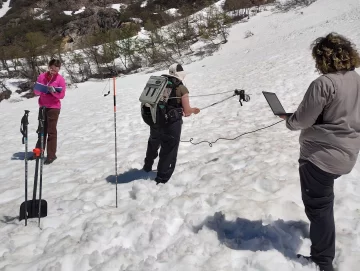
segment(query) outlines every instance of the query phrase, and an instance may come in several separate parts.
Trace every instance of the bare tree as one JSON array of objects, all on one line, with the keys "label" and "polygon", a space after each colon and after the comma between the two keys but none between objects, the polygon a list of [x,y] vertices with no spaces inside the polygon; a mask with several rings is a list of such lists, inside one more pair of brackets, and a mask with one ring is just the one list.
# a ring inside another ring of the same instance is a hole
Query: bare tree
[{"label": "bare tree", "polygon": [[222,38],[222,43],[226,43],[227,42],[227,38],[229,34],[229,28],[230,18],[225,11],[221,11],[217,9],[214,12],[214,18],[216,25],[216,31]]},{"label": "bare tree", "polygon": [[89,60],[95,64],[97,73],[103,76],[100,65],[101,61],[101,55],[99,51],[99,45],[102,44],[103,38],[103,33],[99,32],[92,35],[86,36],[83,40],[82,46],[83,44],[82,50]]},{"label": "bare tree", "polygon": [[168,27],[166,33],[167,38],[168,36],[167,43],[167,47],[169,47],[176,55],[177,53],[180,58],[182,56],[182,52],[186,47],[186,42],[184,38],[184,34],[182,31],[182,26],[180,21],[179,21],[172,23],[171,27]]},{"label": "bare tree", "polygon": [[0,61],[3,69],[5,69],[8,73],[9,75],[10,73],[10,71],[9,66],[7,62],[8,58],[7,52],[8,50],[8,46],[1,46],[0,49]]},{"label": "bare tree", "polygon": [[304,6],[308,6],[316,1],[317,0],[289,0],[289,1],[282,3],[277,3],[277,9],[279,9],[281,11],[286,12],[294,8]]},{"label": "bare tree", "polygon": [[196,22],[198,31],[198,35],[202,38],[211,41],[213,44],[213,40],[217,37],[216,30],[216,25],[213,19],[213,9],[211,9],[205,14],[207,15],[201,14],[197,15],[196,18]]},{"label": "bare tree", "polygon": [[5,99],[9,99],[12,93],[13,92],[8,89],[3,81],[0,81],[0,102]]},{"label": "bare tree", "polygon": [[210,6],[206,14],[207,15],[199,15],[197,18],[197,24],[199,31],[199,35],[203,38],[210,41],[214,44],[214,40],[220,36],[222,37],[222,43],[226,43],[227,41],[229,25],[230,19],[226,13],[213,6]]},{"label": "bare tree", "polygon": [[139,47],[139,43],[138,39],[134,34],[134,29],[130,26],[121,29],[121,31],[119,34],[119,39],[120,39],[116,44],[117,48],[119,52],[119,56],[122,63],[126,70],[129,70],[133,68],[137,68],[139,63],[135,63],[136,55],[137,52]]},{"label": "bare tree", "polygon": [[20,70],[23,76],[35,82],[37,77],[40,72],[41,72],[39,68],[38,57],[39,56],[47,53],[46,45],[48,41],[46,37],[40,32],[30,32],[25,35],[26,41],[20,44],[24,52],[24,56],[26,64],[26,66],[22,66],[21,70]]},{"label": "bare tree", "polygon": [[92,76],[91,66],[90,62],[86,56],[80,52],[76,53],[77,52],[69,52],[68,55],[68,66],[67,64],[68,69],[72,75],[73,78],[75,83],[79,82],[83,82],[87,80]]},{"label": "bare tree", "polygon": [[237,17],[242,17],[246,15],[249,16],[249,9],[254,5],[252,2],[252,0],[226,0],[226,1],[223,6],[224,10],[230,11],[234,11]]},{"label": "bare tree", "polygon": [[1,79],[0,84],[0,92],[7,91],[11,93],[11,92],[6,86],[3,79],[2,81]]},{"label": "bare tree", "polygon": [[146,21],[146,27],[149,31],[148,39],[142,40],[139,46],[139,53],[143,55],[147,59],[150,66],[151,66],[157,63],[164,62],[169,62],[171,58],[172,58],[166,45],[167,42],[164,35],[156,25],[150,21]]},{"label": "bare tree", "polygon": [[[7,46],[6,51],[6,57],[8,61],[9,63],[10,61],[10,66],[14,69],[15,73],[16,74],[17,74],[18,68],[22,66],[20,59],[24,57],[24,53],[21,47],[15,44],[16,45],[13,45]],[[11,72],[10,74],[12,74]]]}]

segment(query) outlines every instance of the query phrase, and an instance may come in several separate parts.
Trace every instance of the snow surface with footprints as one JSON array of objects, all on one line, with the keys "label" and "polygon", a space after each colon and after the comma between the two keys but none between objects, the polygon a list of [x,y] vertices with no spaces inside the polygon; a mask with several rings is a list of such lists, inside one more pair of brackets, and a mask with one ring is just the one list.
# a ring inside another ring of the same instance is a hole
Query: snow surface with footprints
[{"label": "snow surface with footprints", "polygon": [[[231,270],[260,271],[316,270],[315,265],[308,265],[296,258],[296,252],[308,255],[310,244],[308,233],[308,222],[301,199],[298,171],[299,133],[287,130],[283,122],[264,130],[245,135],[233,141],[219,140],[211,147],[206,143],[195,145],[184,142],[180,144],[177,165],[173,176],[167,184],[154,185],[155,172],[146,173],[141,170],[146,149],[149,129],[141,119],[138,98],[150,74],[145,72],[116,78],[117,102],[118,208],[115,208],[114,122],[112,94],[104,98],[103,89],[111,90],[112,82],[91,80],[67,90],[58,124],[58,159],[43,170],[43,197],[48,203],[48,216],[41,219],[41,229],[37,224],[37,219],[30,219],[26,228],[18,219],[19,207],[24,198],[24,147],[21,143],[20,120],[25,110],[29,110],[29,151],[36,144],[37,112],[37,98],[17,102],[11,99],[0,103],[0,133],[1,143],[0,166],[0,271],[39,270],[64,270],[191,271]],[[294,10],[287,13],[264,11],[251,18],[249,22],[236,24],[230,30],[229,41],[211,56],[183,66],[189,73],[184,80],[192,95],[222,92],[240,88],[251,94],[251,101],[240,106],[237,97],[203,110],[200,114],[185,118],[181,139],[185,141],[193,137],[193,143],[205,140],[213,141],[220,137],[232,138],[277,122],[261,92],[266,91],[276,92],[288,112],[295,110],[310,83],[318,76],[311,57],[310,44],[318,37],[334,31],[346,36],[360,47],[360,0],[319,0],[308,7]],[[335,183],[336,256],[334,263],[339,270],[356,271],[360,263],[360,161],[350,174],[340,177]],[[191,106],[204,107],[228,96],[191,97]],[[35,161],[29,161],[29,193],[31,196]],[[246,31],[254,32],[254,36],[244,39]],[[159,75],[167,71],[159,71],[151,74]]]}]

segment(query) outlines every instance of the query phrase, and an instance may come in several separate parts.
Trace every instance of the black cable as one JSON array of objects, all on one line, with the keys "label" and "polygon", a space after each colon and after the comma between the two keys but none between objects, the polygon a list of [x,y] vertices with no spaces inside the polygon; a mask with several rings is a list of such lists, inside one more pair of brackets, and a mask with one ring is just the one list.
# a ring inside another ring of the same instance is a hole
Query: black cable
[{"label": "black cable", "polygon": [[235,94],[222,100],[214,103],[210,105],[206,106],[202,108],[199,109],[202,110],[213,106],[223,102],[237,95]]},{"label": "black cable", "polygon": [[219,138],[212,142],[206,140],[195,143],[191,142],[193,141],[193,138],[187,141],[180,140],[180,142],[188,143],[188,142],[194,145],[197,145],[203,143],[208,143],[210,147],[219,140],[227,140],[231,141],[235,140],[240,137],[244,135],[254,133],[261,130],[269,128],[279,123],[285,121],[283,120],[282,120],[262,128],[260,128],[250,132],[246,132],[237,136],[234,138]]},{"label": "black cable", "polygon": [[196,95],[192,95],[190,96],[189,94],[189,97],[202,97],[211,96],[223,94],[227,93],[234,92],[232,89],[231,91],[227,91],[218,93],[204,94]]},{"label": "black cable", "polygon": [[247,94],[245,94],[245,90],[241,90],[235,89],[234,93],[233,95],[229,97],[214,103],[208,106],[204,107],[199,110],[202,110],[208,108],[223,102],[233,97],[238,95],[239,97],[239,101],[241,106],[243,105],[242,102],[242,101],[246,102],[250,101],[250,96]]},{"label": "black cable", "polygon": [[[228,91],[217,93],[206,94],[196,95],[189,95],[189,98],[198,97],[214,96],[215,95],[225,94],[227,93],[234,92],[234,90],[230,90],[232,91]],[[180,99],[183,97],[169,97],[171,98],[167,98],[170,99]]]},{"label": "black cable", "polygon": [[[247,94],[245,94],[245,90],[240,90],[236,89],[233,91],[225,91],[227,92],[213,94],[201,95],[199,96],[209,96],[221,94],[232,92],[234,92],[235,93],[231,96],[219,101],[212,104],[199,109],[202,110],[208,108],[223,102],[233,97],[238,95],[240,104],[242,107],[242,101],[248,102],[249,100],[250,102],[250,96]],[[183,97],[171,97],[167,99],[180,99]]]},{"label": "black cable", "polygon": [[110,93],[110,86],[109,84],[109,89],[107,94],[104,94],[104,92],[106,88],[110,81],[110,77],[104,88],[102,91],[103,96],[105,97],[109,95]]}]

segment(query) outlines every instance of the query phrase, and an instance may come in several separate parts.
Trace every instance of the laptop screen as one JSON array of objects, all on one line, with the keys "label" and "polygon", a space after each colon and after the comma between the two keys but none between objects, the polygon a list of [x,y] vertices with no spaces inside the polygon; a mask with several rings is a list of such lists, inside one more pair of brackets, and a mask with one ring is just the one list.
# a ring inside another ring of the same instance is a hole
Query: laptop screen
[{"label": "laptop screen", "polygon": [[275,93],[267,92],[263,92],[264,95],[272,110],[275,115],[283,114],[287,114],[286,113],[283,107]]}]

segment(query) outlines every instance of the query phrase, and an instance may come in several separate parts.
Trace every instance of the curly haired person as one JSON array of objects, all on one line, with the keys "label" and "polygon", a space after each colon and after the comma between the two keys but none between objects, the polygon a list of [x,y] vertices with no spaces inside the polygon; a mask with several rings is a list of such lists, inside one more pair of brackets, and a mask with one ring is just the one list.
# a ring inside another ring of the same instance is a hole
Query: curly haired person
[{"label": "curly haired person", "polygon": [[335,255],[335,226],[333,209],[334,203],[334,180],[345,174],[350,173],[356,162],[360,147],[360,76],[354,69],[360,66],[360,57],[354,45],[346,38],[335,33],[331,33],[326,36],[316,39],[312,45],[312,55],[315,61],[317,70],[322,75],[311,83],[296,111],[291,117],[279,116],[285,120],[287,128],[291,130],[301,130],[300,139],[300,150],[299,169],[302,198],[305,208],[305,212],[310,222],[311,255],[309,258],[319,266],[321,271],[334,271],[332,263]]}]

